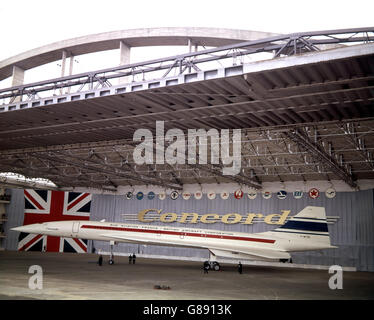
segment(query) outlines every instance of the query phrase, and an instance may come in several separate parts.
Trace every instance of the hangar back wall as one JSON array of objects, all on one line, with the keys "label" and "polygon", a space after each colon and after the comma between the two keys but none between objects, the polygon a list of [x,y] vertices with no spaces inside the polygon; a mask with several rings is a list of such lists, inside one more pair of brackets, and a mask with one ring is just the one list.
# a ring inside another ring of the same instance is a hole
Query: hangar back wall
[{"label": "hangar back wall", "polygon": [[[192,196],[189,200],[185,200],[180,196],[176,201],[169,198],[162,200],[156,199],[150,200],[145,196],[141,201],[135,198],[128,200],[123,196],[93,194],[92,199],[90,220],[97,220],[106,219],[107,221],[141,223],[135,220],[131,221],[125,220],[123,214],[133,214],[135,219],[139,211],[147,209],[155,209],[162,210],[161,214],[166,212],[180,214],[184,212],[202,214],[221,214],[236,213],[245,216],[249,213],[261,213],[265,216],[271,214],[280,214],[282,210],[291,210],[290,215],[294,215],[308,205],[325,206],[327,216],[335,216],[339,217],[336,223],[328,225],[332,244],[338,246],[338,249],[304,252],[292,254],[294,263],[351,266],[363,271],[374,271],[374,190],[367,190],[355,192],[337,192],[336,198],[328,199],[323,192],[316,200],[311,199],[305,192],[301,199],[296,199],[289,193],[286,199],[279,200],[274,193],[270,199],[263,199],[260,193],[254,200],[248,199],[245,194],[241,200],[236,200],[231,193],[229,200],[222,200],[218,194],[215,200],[209,200],[204,193],[202,200],[195,200]],[[199,249],[127,244],[118,244],[115,248],[115,252],[171,256],[208,258],[208,251]],[[219,221],[208,225],[199,221],[193,224],[174,222],[167,225],[211,229],[219,229],[253,233],[271,230],[276,227],[262,222],[255,223],[251,225],[238,223],[234,224],[225,224]],[[4,228],[8,229],[23,223],[23,190],[9,190],[12,196],[12,200],[7,209],[8,221]],[[17,250],[17,239],[14,231],[5,230],[8,235],[5,244],[6,250]],[[109,251],[109,243],[105,242],[94,241],[94,247],[98,250]],[[158,221],[149,224],[165,224]],[[92,247],[91,241],[89,241],[89,252]]]}]

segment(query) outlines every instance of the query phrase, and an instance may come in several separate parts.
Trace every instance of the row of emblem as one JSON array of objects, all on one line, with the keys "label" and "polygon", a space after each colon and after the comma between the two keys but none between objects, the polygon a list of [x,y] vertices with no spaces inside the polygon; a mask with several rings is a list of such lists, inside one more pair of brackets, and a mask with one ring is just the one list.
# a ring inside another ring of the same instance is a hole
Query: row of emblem
[{"label": "row of emblem", "polygon": [[[181,195],[184,200],[189,200],[193,195],[196,200],[200,200],[203,196],[203,192],[199,191],[194,193],[184,192]],[[320,196],[320,192],[317,188],[313,188],[308,191],[308,195],[311,199],[315,199]],[[328,188],[325,192],[325,196],[330,199],[336,197],[336,191],[332,188]],[[281,200],[286,199],[288,194],[285,190],[281,190],[276,193],[277,198]],[[300,199],[304,196],[304,191],[299,190],[292,192],[294,199]],[[234,199],[240,199],[244,197],[244,193],[241,189],[234,191]],[[258,194],[257,190],[252,190],[247,193],[248,198],[252,200],[256,198]],[[272,196],[272,192],[265,190],[261,192],[264,199],[270,199]],[[170,198],[175,201],[180,195],[177,190],[170,193]],[[142,200],[145,196],[144,192],[139,191],[135,196],[137,200]],[[221,192],[220,195],[221,199],[225,200],[230,197],[230,193],[226,192]],[[156,194],[151,190],[147,195],[148,200],[152,200],[156,198]],[[212,200],[216,199],[216,192],[208,192],[207,195],[208,199]],[[158,199],[165,200],[167,196],[165,192],[158,193]],[[126,199],[132,199],[135,195],[131,192],[126,192]]]}]

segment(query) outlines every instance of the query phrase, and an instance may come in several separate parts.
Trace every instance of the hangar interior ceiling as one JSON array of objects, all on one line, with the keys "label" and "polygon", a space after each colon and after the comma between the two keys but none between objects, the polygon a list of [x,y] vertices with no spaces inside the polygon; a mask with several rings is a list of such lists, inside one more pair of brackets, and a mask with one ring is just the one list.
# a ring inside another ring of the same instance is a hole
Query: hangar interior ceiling
[{"label": "hangar interior ceiling", "polygon": [[134,141],[110,141],[46,147],[40,149],[14,150],[2,155],[2,170],[16,172],[31,177],[45,177],[60,186],[74,186],[99,188],[103,187],[113,191],[120,185],[142,185],[147,184],[182,190],[184,184],[191,184],[235,182],[243,185],[257,188],[261,186],[262,182],[307,180],[332,180],[341,179],[354,188],[356,179],[374,178],[374,167],[372,153],[374,146],[374,120],[353,122],[324,124],[288,129],[259,130],[247,129],[242,131],[242,169],[238,175],[226,176],[222,174],[222,165],[182,164],[157,164],[135,165],[133,158]]},{"label": "hangar interior ceiling", "polygon": [[[166,69],[162,78],[131,82],[129,70],[146,73],[155,63],[124,66],[85,75],[73,76],[0,90],[0,98],[8,99],[0,108],[0,171],[17,173],[30,177],[39,177],[51,180],[60,188],[83,187],[114,191],[120,186],[152,185],[170,189],[182,190],[184,184],[193,184],[234,182],[240,185],[260,189],[264,182],[308,181],[319,180],[341,180],[355,190],[358,179],[374,179],[374,59],[373,28],[318,33],[319,38],[314,39],[315,34],[296,34],[246,42],[175,57],[169,68],[160,67],[158,71]],[[156,121],[164,121],[165,131],[177,127],[187,134],[188,129],[241,129],[241,169],[238,175],[222,175],[222,164],[152,164],[138,165],[134,163],[133,150],[139,143],[132,140],[136,129],[143,128],[155,133]],[[205,71],[198,67],[198,60],[223,58],[223,52],[233,61],[231,66]],[[237,57],[259,52],[273,52],[273,59],[245,64],[237,62]],[[112,85],[110,80],[125,76],[126,86]],[[54,98],[43,97],[41,92],[54,89]],[[169,72],[176,67],[180,72],[173,78]],[[0,177],[0,184],[11,185],[6,179]],[[75,88],[64,93],[57,91],[68,87]],[[157,61],[161,67],[170,58]]]}]

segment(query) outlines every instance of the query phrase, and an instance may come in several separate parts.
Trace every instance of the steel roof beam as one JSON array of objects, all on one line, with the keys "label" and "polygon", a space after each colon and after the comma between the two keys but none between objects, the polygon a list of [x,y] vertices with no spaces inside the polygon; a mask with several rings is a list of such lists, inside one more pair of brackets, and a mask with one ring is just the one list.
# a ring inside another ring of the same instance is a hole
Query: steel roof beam
[{"label": "steel roof beam", "polygon": [[261,184],[258,183],[250,180],[252,179],[241,174],[235,175],[236,176],[230,175],[223,175],[221,171],[222,167],[220,166],[216,169],[212,167],[202,165],[198,164],[189,164],[191,167],[204,171],[212,173],[216,176],[218,176],[225,179],[233,181],[239,184],[240,185],[245,185],[251,188],[260,189],[262,188]]},{"label": "steel roof beam", "polygon": [[[78,157],[74,155],[63,152],[58,152],[61,154],[74,159],[84,162],[89,162],[95,165],[98,165],[106,167],[115,171],[115,175],[116,174],[121,171],[126,172],[128,171],[123,169],[122,167],[115,166],[108,163],[98,155],[96,156],[102,161],[98,162],[91,159],[86,159]],[[128,161],[124,161],[124,165],[126,165],[139,181],[143,181],[148,184],[153,184],[154,180],[153,179],[157,180],[158,184],[161,180],[162,185],[170,187],[171,182],[162,180],[158,177],[145,175],[140,175]],[[174,177],[175,183],[181,187],[182,187],[183,183],[179,180],[177,182]],[[129,180],[135,180],[131,178],[130,177],[132,176],[129,175]],[[121,155],[121,159],[124,160],[122,156]],[[147,164],[148,168],[151,166]],[[118,155],[118,150],[117,153]]]},{"label": "steel roof beam", "polygon": [[285,136],[297,144],[302,148],[308,151],[311,157],[318,159],[320,164],[328,166],[334,173],[351,187],[356,188],[358,187],[353,177],[343,165],[338,164],[335,158],[329,155],[317,142],[310,139],[307,135],[303,133],[299,130],[294,130],[285,133]]},{"label": "steel roof beam", "polygon": [[149,177],[138,177],[127,174],[121,173],[122,169],[120,170],[113,168],[115,170],[111,170],[100,167],[87,165],[80,162],[81,160],[86,161],[85,159],[81,159],[77,161],[68,160],[64,158],[54,157],[46,155],[38,154],[30,154],[37,158],[46,159],[51,161],[63,163],[74,166],[93,172],[97,172],[110,175],[111,176],[116,176],[130,180],[140,181],[146,184],[157,185],[168,188],[179,190],[183,189],[180,185],[166,184],[156,180],[150,180]]},{"label": "steel roof beam", "polygon": [[346,123],[342,128],[342,129],[347,136],[348,138],[349,143],[353,145],[358,152],[360,157],[361,157],[370,168],[373,172],[374,170],[374,161],[372,152],[365,146],[364,136],[366,133],[357,132],[356,128],[354,123]]},{"label": "steel roof beam", "polygon": [[[10,94],[1,95],[1,98],[9,97],[26,94],[28,88],[34,87],[32,93],[75,85],[84,84],[88,81],[92,87],[94,80],[103,83],[110,79],[158,70],[168,69],[178,65],[181,71],[185,68],[187,71],[190,64],[190,58],[207,55],[223,51],[236,51],[233,53],[227,53],[194,60],[194,65],[214,60],[225,59],[239,55],[262,52],[271,52],[278,49],[278,55],[288,47],[292,47],[297,53],[297,39],[307,38],[302,45],[305,46],[306,41],[309,49],[317,45],[324,44],[352,42],[361,42],[374,41],[374,36],[362,37],[347,36],[340,38],[335,38],[328,37],[324,39],[313,39],[312,36],[321,36],[337,34],[346,35],[347,29],[339,30],[304,33],[300,33],[271,37],[264,39],[252,41],[248,41],[237,44],[231,45],[169,57],[139,63],[104,69],[94,71],[66,77],[62,77],[30,84],[1,89],[0,93],[11,92]],[[361,28],[357,29],[349,29],[352,33],[367,32],[374,33],[374,28]],[[272,43],[286,40],[286,44],[275,45]],[[107,74],[113,72],[117,72],[116,74],[101,76],[97,76],[100,74]],[[35,88],[35,87],[48,85],[51,84],[48,88]],[[162,65],[162,63],[172,61],[172,63],[167,65]],[[126,69],[131,70],[127,72],[118,72]],[[134,70],[143,67],[148,68],[141,70]],[[241,53],[234,50],[239,49],[243,50]],[[155,68],[153,64],[161,64]],[[83,80],[77,80],[77,79],[86,78]]]}]

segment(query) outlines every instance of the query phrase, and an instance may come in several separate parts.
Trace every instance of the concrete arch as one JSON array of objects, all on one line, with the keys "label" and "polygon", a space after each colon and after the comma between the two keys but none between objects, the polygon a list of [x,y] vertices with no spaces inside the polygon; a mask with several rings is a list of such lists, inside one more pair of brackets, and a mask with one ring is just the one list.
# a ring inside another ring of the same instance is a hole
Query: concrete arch
[{"label": "concrete arch", "polygon": [[129,62],[130,47],[183,45],[216,47],[240,42],[265,38],[278,35],[274,33],[245,30],[216,28],[170,27],[171,28],[146,28],[115,31],[89,35],[60,41],[27,51],[6,59],[0,62],[0,81],[13,75],[13,85],[18,85],[23,83],[23,71],[71,56],[75,56],[90,53],[115,49],[120,48],[121,56],[119,60],[120,64],[125,64]]}]

